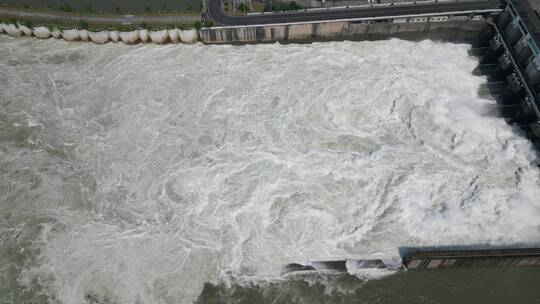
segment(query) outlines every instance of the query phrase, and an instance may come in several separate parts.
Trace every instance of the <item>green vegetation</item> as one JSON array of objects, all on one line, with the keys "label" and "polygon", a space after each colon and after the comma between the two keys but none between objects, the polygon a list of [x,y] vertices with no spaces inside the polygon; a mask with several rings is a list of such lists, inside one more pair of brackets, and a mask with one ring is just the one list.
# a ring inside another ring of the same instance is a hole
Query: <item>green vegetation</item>
[{"label": "green vegetation", "polygon": [[[181,23],[169,24],[136,23],[132,24],[97,24],[88,21],[86,15],[93,14],[105,14],[96,8],[96,4],[91,1],[81,2],[82,6],[76,8],[72,7],[73,3],[65,0],[56,3],[65,3],[59,6],[39,7],[33,7],[21,1],[20,4],[10,3],[6,8],[21,9],[28,9],[39,12],[58,11],[68,14],[74,14],[74,20],[57,20],[51,21],[41,20],[16,16],[14,17],[0,17],[0,22],[24,25],[28,27],[45,26],[51,30],[56,29],[60,30],[77,28],[93,31],[107,30],[128,31],[137,29],[158,30],[165,28],[193,29],[195,27],[199,28],[212,26],[212,22],[198,22],[194,25],[192,21],[178,21]],[[189,5],[185,2],[185,11],[171,11],[167,6],[164,2],[162,8],[171,13],[179,14],[186,13],[196,14],[198,6],[202,7],[203,3],[198,0]],[[159,8],[148,5],[145,9],[146,13],[158,15],[163,12]],[[114,11],[107,13],[113,16],[113,12],[117,14],[121,14],[132,13],[126,9],[128,8],[116,7]],[[195,21],[201,18],[196,16]]]},{"label": "green vegetation", "polygon": [[249,10],[249,9],[243,2],[238,6],[238,10],[243,13],[247,13],[245,12]]},{"label": "green vegetation", "polygon": [[278,2],[274,4],[272,4],[272,11],[282,11],[299,10],[303,8],[294,1],[290,1],[287,5],[287,3]]},{"label": "green vegetation", "polygon": [[[45,26],[51,30],[58,29],[60,30],[77,28],[80,29],[85,29],[91,31],[113,30],[122,31],[130,31],[138,29],[157,30],[161,30],[165,28],[176,28],[184,30],[195,28],[194,24],[185,24],[181,23],[177,24],[161,25],[155,25],[142,23],[138,25],[120,25],[92,24],[83,19],[76,21],[44,22],[36,21],[32,22],[23,19],[9,18],[0,18],[0,23],[15,24],[20,24],[28,27],[41,26]],[[212,22],[206,22],[203,23],[199,22],[199,27],[212,27]]]},{"label": "green vegetation", "polygon": [[289,7],[293,10],[299,10],[303,8],[294,1],[292,1],[289,3]]},{"label": "green vegetation", "polygon": [[196,21],[194,24],[194,28],[198,30],[199,30],[204,27],[211,27],[213,26],[213,22],[209,21]]},{"label": "green vegetation", "polygon": [[79,29],[88,29],[88,24],[85,20],[81,19],[79,22]]},{"label": "green vegetation", "polygon": [[60,6],[59,9],[60,11],[67,12],[74,12],[73,8],[67,3],[65,4]]},{"label": "green vegetation", "polygon": [[23,0],[19,0],[20,5],[15,2],[0,4],[2,6],[9,8],[14,8],[38,11],[58,11],[66,13],[93,14],[135,14],[139,13],[154,14],[169,13],[180,14],[194,14],[202,11],[203,7],[202,1],[196,0],[198,1],[191,0],[184,2],[183,8],[178,8],[172,9],[167,6],[171,4],[164,2],[161,4],[161,8],[148,5],[145,6],[143,11],[135,11],[129,8],[131,6],[122,7],[118,6],[108,10],[102,11],[89,1],[83,7],[73,7],[68,0],[64,4],[57,6],[53,6],[50,4],[42,4],[44,5],[35,7],[28,4],[24,4]]}]

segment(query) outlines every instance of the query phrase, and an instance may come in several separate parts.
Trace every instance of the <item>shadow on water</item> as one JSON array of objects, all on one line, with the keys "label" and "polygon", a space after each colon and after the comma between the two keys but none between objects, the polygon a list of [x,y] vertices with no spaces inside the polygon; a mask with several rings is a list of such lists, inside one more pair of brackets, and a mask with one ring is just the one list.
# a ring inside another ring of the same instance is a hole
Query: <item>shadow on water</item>
[{"label": "shadow on water", "polygon": [[397,274],[383,279],[364,282],[357,278],[349,275],[330,277],[304,278],[295,278],[283,281],[269,282],[258,284],[205,284],[203,290],[196,303],[202,304],[233,303],[371,303],[409,303],[413,304],[432,303],[516,303],[525,304],[540,303],[540,291],[537,286],[540,275],[540,267],[509,267],[505,268],[469,268],[437,269],[426,271],[410,271]]}]

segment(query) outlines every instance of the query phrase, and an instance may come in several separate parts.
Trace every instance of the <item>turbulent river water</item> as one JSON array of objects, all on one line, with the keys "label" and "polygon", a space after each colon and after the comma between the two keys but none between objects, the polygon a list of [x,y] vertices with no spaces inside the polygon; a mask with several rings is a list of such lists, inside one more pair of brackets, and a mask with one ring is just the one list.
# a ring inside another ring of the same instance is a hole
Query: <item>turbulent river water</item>
[{"label": "turbulent river water", "polygon": [[540,178],[532,145],[495,113],[494,101],[478,97],[477,90],[486,79],[471,74],[478,61],[468,55],[469,45],[424,41],[343,42],[279,45],[219,46],[187,45],[153,46],[98,45],[0,37],[0,300],[36,300],[63,303],[188,303],[197,300],[205,282],[217,284],[230,280],[250,282],[280,280],[281,266],[293,262],[371,257],[397,258],[399,246],[413,246],[540,243]]}]

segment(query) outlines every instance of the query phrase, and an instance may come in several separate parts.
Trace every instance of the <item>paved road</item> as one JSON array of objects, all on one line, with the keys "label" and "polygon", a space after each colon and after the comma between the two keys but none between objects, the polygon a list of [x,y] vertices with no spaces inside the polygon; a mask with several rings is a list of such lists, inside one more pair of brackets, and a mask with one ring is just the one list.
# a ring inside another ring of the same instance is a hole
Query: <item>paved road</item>
[{"label": "paved road", "polygon": [[359,8],[320,10],[274,14],[238,16],[230,16],[224,13],[220,0],[208,0],[207,16],[217,24],[226,25],[250,25],[313,21],[346,19],[400,15],[420,14],[446,12],[453,11],[463,11],[489,9],[499,8],[500,0],[482,0],[451,2],[450,1],[440,2],[434,2],[411,4],[398,4],[391,6],[379,6]]},{"label": "paved road", "polygon": [[150,24],[192,24],[197,21],[201,20],[200,15],[175,15],[171,14],[155,15],[90,15],[70,14],[59,12],[42,12],[27,10],[8,9],[0,8],[0,18],[13,18],[55,22],[79,22],[79,20],[83,19],[89,23],[96,24],[111,24],[124,25],[145,23]]}]

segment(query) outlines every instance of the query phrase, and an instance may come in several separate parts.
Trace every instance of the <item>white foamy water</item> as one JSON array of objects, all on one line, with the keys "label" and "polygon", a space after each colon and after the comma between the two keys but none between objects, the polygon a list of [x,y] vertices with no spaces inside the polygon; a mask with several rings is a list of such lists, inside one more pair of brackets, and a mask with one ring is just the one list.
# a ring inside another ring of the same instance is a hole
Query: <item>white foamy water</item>
[{"label": "white foamy water", "polygon": [[400,246],[540,243],[540,177],[531,145],[493,112],[492,101],[478,98],[477,89],[485,79],[470,75],[477,62],[466,53],[470,46],[426,41],[418,43],[399,41],[318,43],[306,45],[205,46],[97,45],[49,40],[16,39],[0,35],[0,230],[0,268],[10,275],[0,277],[0,291],[33,295],[42,294],[64,303],[82,303],[87,300],[115,303],[189,303],[196,299],[204,282],[216,282],[230,275],[242,278],[277,278],[282,267],[287,263],[368,257],[374,255],[394,259]]}]

